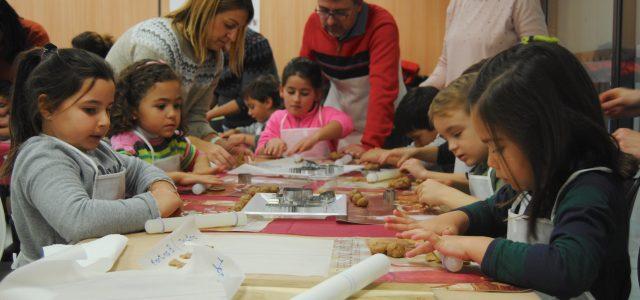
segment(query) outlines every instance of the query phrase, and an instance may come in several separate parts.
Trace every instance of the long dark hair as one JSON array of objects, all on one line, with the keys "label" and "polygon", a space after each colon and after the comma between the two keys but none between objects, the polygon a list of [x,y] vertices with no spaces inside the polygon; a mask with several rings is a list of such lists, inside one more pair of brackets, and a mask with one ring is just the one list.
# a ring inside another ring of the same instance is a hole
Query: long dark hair
[{"label": "long dark hair", "polygon": [[[133,113],[137,111],[140,103],[147,93],[155,84],[160,82],[175,81],[181,82],[179,78],[169,65],[163,62],[149,59],[143,59],[130,65],[121,72],[117,79],[116,86],[115,100],[110,114],[111,127],[108,135],[111,136],[132,130],[135,126],[136,122],[133,118]],[[180,130],[182,129],[183,119],[181,118]]]},{"label": "long dark hair", "polygon": [[3,176],[10,175],[20,146],[28,139],[42,133],[42,117],[40,113],[38,99],[42,95],[46,96],[45,109],[53,112],[65,101],[78,92],[82,87],[85,80],[92,80],[86,92],[90,90],[97,79],[113,81],[113,72],[110,66],[103,59],[92,53],[78,49],[56,49],[54,45],[48,44],[43,48],[36,48],[21,53],[18,57],[19,61],[11,101],[10,123],[11,145],[9,153],[1,171]]},{"label": "long dark hair", "polygon": [[31,47],[27,39],[27,33],[20,21],[20,17],[19,16],[6,0],[0,0],[0,59],[10,64],[11,64],[20,52]]},{"label": "long dark hair", "polygon": [[549,215],[561,186],[573,172],[587,167],[603,166],[611,168],[614,173],[624,178],[632,176],[637,168],[636,160],[621,152],[617,143],[607,131],[596,91],[588,75],[576,57],[566,49],[554,43],[533,42],[525,45],[518,45],[504,51],[488,61],[482,69],[469,95],[474,110],[488,129],[493,140],[497,144],[496,137],[499,132],[521,148],[531,165],[534,178],[533,186],[530,191],[532,199],[527,210],[531,234],[535,234],[535,218]]}]

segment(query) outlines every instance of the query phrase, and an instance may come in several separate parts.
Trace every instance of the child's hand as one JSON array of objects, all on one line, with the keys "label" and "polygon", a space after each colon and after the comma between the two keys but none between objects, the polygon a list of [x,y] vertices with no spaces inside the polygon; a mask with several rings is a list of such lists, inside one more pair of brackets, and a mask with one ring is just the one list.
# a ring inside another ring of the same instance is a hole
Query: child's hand
[{"label": "child's hand", "polygon": [[166,181],[161,180],[155,182],[150,185],[149,190],[155,201],[160,213],[161,217],[167,217],[171,215],[174,211],[181,207],[182,201],[174,186]]},{"label": "child's hand", "polygon": [[298,153],[304,152],[309,150],[313,148],[319,141],[319,140],[315,134],[301,140],[293,147],[286,152],[286,155],[289,156]]},{"label": "child's hand", "polygon": [[359,144],[353,144],[349,145],[340,151],[350,155],[354,158],[360,158],[361,156],[365,151],[365,149],[363,145]]},{"label": "child's hand", "polygon": [[206,155],[209,160],[219,166],[233,167],[236,163],[235,160],[224,147],[216,144],[207,143],[205,147],[198,150],[203,151]]},{"label": "child's hand", "polygon": [[[439,181],[431,179],[427,179],[416,188],[416,193],[420,202],[425,203],[430,206],[437,206],[441,205],[446,204],[448,199],[458,197],[462,192],[456,189],[446,185]],[[446,205],[450,207],[452,206]]]},{"label": "child's hand", "polygon": [[419,226],[419,222],[403,213],[403,212],[397,210],[393,210],[393,216],[388,216],[384,218],[385,224],[385,228],[391,230],[395,231],[402,232],[418,228]]},{"label": "child's hand", "polygon": [[180,178],[176,183],[176,184],[185,186],[200,183],[207,185],[222,185],[223,181],[217,176],[213,175],[208,175],[189,173],[184,172]]},{"label": "child's hand", "polygon": [[278,138],[275,138],[268,141],[264,149],[263,150],[263,154],[274,157],[280,157],[284,154],[287,149],[286,143],[282,140]]},{"label": "child's hand", "polygon": [[432,233],[424,239],[425,241],[406,253],[406,257],[410,258],[420,254],[425,254],[435,250],[439,251],[441,255],[460,259],[466,261],[470,260],[480,264],[489,245],[493,240],[493,238],[477,236],[464,236],[440,235]]},{"label": "child's hand", "polygon": [[411,158],[418,152],[418,148],[410,147],[405,147],[403,148],[395,148],[387,151],[380,156],[377,162],[381,164],[391,164],[395,160],[397,160],[396,163],[397,166],[401,166],[404,162]]},{"label": "child's hand", "polygon": [[421,179],[427,179],[428,175],[428,172],[420,160],[411,158],[407,160],[399,167],[401,171],[405,171],[409,173],[416,178]]}]

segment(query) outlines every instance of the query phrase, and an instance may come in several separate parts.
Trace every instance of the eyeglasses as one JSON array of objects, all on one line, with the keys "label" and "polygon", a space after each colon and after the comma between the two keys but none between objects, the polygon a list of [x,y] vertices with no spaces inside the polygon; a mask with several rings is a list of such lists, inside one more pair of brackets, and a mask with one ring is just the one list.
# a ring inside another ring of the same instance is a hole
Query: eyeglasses
[{"label": "eyeglasses", "polygon": [[343,20],[347,18],[350,14],[351,9],[330,10],[322,8],[316,8],[315,11],[321,19],[328,19],[330,16],[337,20]]}]

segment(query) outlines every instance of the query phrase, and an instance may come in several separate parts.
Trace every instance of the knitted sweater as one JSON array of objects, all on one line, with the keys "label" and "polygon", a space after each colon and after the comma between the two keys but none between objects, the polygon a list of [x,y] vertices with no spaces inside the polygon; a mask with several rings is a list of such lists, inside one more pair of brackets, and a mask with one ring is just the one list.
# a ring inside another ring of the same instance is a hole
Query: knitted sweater
[{"label": "knitted sweater", "polygon": [[235,100],[240,109],[239,113],[225,116],[224,125],[229,128],[235,128],[252,124],[255,120],[248,115],[248,109],[242,97],[242,92],[245,86],[254,81],[258,76],[262,75],[271,74],[277,78],[278,74],[272,50],[267,39],[259,33],[247,28],[245,39],[245,54],[243,64],[243,71],[240,77],[234,75],[228,67],[229,61],[228,55],[224,55],[224,68],[218,85],[215,92],[217,98],[216,105],[222,105]]},{"label": "knitted sweater", "polygon": [[183,114],[186,118],[187,129],[186,134],[198,137],[203,137],[214,132],[205,117],[213,98],[213,92],[218,82],[223,66],[223,51],[210,52],[204,63],[200,64],[196,58],[192,46],[175,29],[168,18],[153,18],[137,24],[125,32],[112,47],[106,58],[117,73],[121,71],[129,65],[141,59],[160,59],[166,62],[179,76],[182,84],[183,102]]}]

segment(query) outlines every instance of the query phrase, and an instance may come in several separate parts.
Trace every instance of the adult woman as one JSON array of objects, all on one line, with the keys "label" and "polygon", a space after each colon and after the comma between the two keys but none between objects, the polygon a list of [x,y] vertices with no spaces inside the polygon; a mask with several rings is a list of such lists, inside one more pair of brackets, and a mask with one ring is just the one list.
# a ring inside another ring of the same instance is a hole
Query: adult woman
[{"label": "adult woman", "polygon": [[[483,59],[491,57],[504,50],[516,45],[522,37],[536,35],[547,35],[547,28],[539,0],[473,1],[452,0],[447,8],[446,23],[446,28],[442,52],[435,69],[427,80],[420,84],[420,86],[431,86],[442,89],[462,74],[465,69]],[[467,168],[461,161],[456,160],[454,172],[464,172]]]},{"label": "adult woman", "polygon": [[244,36],[247,24],[253,17],[253,6],[251,0],[188,0],[182,7],[163,18],[156,18],[144,21],[131,28],[121,36],[111,49],[106,59],[114,68],[118,72],[135,61],[146,58],[161,60],[171,66],[181,79],[183,92],[183,112],[186,122],[188,134],[192,143],[201,151],[205,152],[210,160],[218,165],[233,166],[237,162],[227,151],[244,151],[244,149],[234,149],[222,141],[208,123],[205,116],[213,97],[213,93],[223,68],[223,50],[228,48],[230,69],[236,74],[241,74],[244,52]]}]

